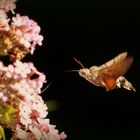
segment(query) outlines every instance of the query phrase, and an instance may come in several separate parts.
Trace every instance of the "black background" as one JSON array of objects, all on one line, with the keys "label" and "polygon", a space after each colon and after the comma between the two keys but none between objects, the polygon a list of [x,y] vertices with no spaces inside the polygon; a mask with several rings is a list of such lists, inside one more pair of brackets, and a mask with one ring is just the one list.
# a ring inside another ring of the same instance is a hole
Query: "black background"
[{"label": "black background", "polygon": [[[56,128],[65,132],[68,136],[67,140],[94,140],[111,139],[115,140],[122,139],[132,139],[134,140],[140,138],[140,99],[139,86],[140,78],[139,74],[140,70],[139,68],[140,64],[139,56],[140,38],[140,3],[133,1],[110,0],[102,1],[95,0],[93,1],[68,1],[46,0],[34,1],[32,0],[28,1],[19,0],[17,3],[17,7],[16,12],[18,12],[22,15],[27,15],[41,26],[41,32],[44,37],[43,45],[37,47],[33,56],[29,55],[23,61],[33,61],[38,70],[45,73],[49,84],[53,80],[55,80],[49,88],[41,96],[46,100],[56,100],[59,104],[58,110],[49,113],[48,117],[49,117],[52,124],[56,124]],[[81,67],[74,61],[74,57],[80,60],[86,68],[95,65],[100,65],[124,51],[128,51],[129,54],[134,56],[134,62],[132,66],[125,76],[128,80],[132,82],[138,92],[134,93],[123,89],[117,89],[110,92],[107,92],[102,88],[97,87],[91,84],[82,78],[76,73],[60,73],[64,70],[77,69]]]}]

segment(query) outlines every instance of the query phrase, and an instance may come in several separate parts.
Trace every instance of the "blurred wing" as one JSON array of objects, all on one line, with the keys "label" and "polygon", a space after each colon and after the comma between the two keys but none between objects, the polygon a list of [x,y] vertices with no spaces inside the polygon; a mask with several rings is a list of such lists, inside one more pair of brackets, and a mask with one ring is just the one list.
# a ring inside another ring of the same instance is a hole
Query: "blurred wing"
[{"label": "blurred wing", "polygon": [[127,52],[124,52],[120,54],[113,59],[104,64],[100,66],[99,67],[99,74],[100,76],[107,75],[113,77],[115,79],[116,79],[120,76],[123,76],[128,70],[133,62],[133,57],[131,56],[127,57]]},{"label": "blurred wing", "polygon": [[126,59],[128,53],[126,52],[124,52],[118,55],[114,58],[104,64],[98,67],[100,68],[100,69],[112,66],[112,65],[115,63],[113,62],[118,63]]}]

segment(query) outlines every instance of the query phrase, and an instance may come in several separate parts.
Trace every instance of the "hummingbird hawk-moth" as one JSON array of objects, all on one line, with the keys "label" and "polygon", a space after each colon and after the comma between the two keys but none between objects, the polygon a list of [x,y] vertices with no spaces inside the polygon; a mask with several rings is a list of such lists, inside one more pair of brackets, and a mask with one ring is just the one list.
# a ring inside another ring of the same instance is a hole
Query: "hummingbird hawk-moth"
[{"label": "hummingbird hawk-moth", "polygon": [[[132,84],[125,78],[123,76],[128,70],[132,64],[133,62],[133,57],[131,56],[127,56],[127,52],[124,52],[118,55],[114,58],[104,64],[103,64],[100,66],[93,66],[89,68],[90,69],[84,67],[82,63],[76,59],[74,60],[83,68],[79,70],[65,70],[60,72],[57,76],[61,74],[63,72],[78,72],[80,76],[84,78],[91,83],[97,86],[102,87],[103,87],[108,91],[112,90],[116,88],[124,88],[128,90],[131,90],[136,91]],[[54,80],[45,87],[41,93],[42,93],[50,87],[50,85],[54,82],[56,78]]]},{"label": "hummingbird hawk-moth", "polygon": [[83,68],[79,70],[72,70],[74,71],[78,71],[80,76],[84,78],[91,83],[97,86],[102,87],[103,87],[108,91],[112,90],[116,88],[124,88],[128,90],[131,90],[136,91],[135,89],[129,81],[122,76],[128,71],[133,62],[133,57],[131,56],[127,56],[127,52],[124,52],[118,55],[114,58],[104,64],[103,64],[100,66],[93,66],[89,68],[90,69],[84,67],[81,62],[75,59],[75,61]]}]

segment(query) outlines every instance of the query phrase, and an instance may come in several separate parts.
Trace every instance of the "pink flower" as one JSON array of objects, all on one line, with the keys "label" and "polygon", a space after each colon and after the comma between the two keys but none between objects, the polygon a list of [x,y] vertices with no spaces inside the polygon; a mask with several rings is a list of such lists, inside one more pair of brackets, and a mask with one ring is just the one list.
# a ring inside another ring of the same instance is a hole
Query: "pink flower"
[{"label": "pink flower", "polygon": [[3,92],[0,92],[0,100],[3,100],[1,101],[6,102],[8,99],[9,98],[5,96]]},{"label": "pink flower", "polygon": [[29,73],[30,75],[31,71],[31,70],[28,64],[26,63],[22,63],[21,61],[17,60],[14,64],[15,67],[14,72],[15,73],[19,75],[21,75],[21,77],[26,78]]},{"label": "pink flower", "polygon": [[4,10],[0,10],[0,31],[8,31],[9,29],[9,23],[8,25],[9,20],[5,11]]},{"label": "pink flower", "polygon": [[0,0],[0,9],[5,10],[7,13],[9,10],[13,12],[11,13],[14,13],[14,9],[16,8],[15,2],[17,1],[15,0]]},{"label": "pink flower", "polygon": [[28,18],[28,16],[21,16],[18,14],[14,17],[13,18],[9,25],[9,20],[11,20],[7,18],[7,14],[2,8],[2,10],[0,9],[0,47],[0,56],[9,56],[11,61],[21,60],[24,57],[28,54],[31,53],[32,55],[34,51],[36,46],[37,45],[41,46],[42,45],[43,37],[40,33],[41,30],[39,25],[34,21]]},{"label": "pink flower", "polygon": [[32,140],[38,140],[36,139],[34,134],[30,132],[28,132],[22,129],[18,126],[16,129],[15,133],[13,137],[14,140],[18,139],[21,140],[29,140],[27,139]]},{"label": "pink flower", "polygon": [[42,44],[43,36],[39,35],[39,34],[41,30],[37,23],[34,21],[28,18],[28,16],[20,16],[18,13],[15,18],[14,16],[12,19],[12,24],[11,22],[12,28],[13,26],[16,30],[16,35],[20,37],[20,43],[24,45],[26,48],[30,48],[31,50],[31,54],[33,54],[35,47],[38,44],[40,47]]}]

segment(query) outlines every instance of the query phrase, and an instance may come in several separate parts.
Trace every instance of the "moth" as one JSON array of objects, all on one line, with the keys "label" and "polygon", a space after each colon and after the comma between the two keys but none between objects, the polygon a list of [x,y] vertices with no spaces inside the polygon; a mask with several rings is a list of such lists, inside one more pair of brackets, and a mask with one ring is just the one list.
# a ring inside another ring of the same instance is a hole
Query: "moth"
[{"label": "moth", "polygon": [[100,66],[93,66],[89,68],[85,68],[81,62],[76,59],[74,60],[83,68],[79,70],[72,70],[78,72],[80,76],[84,78],[91,83],[96,86],[103,87],[107,90],[105,91],[110,91],[116,88],[124,88],[128,90],[136,91],[132,84],[124,77],[123,77],[124,75],[128,70],[132,64],[133,62],[133,58],[134,57],[126,55],[129,54],[126,52],[122,52],[124,53],[121,53],[114,58],[104,64],[103,64]]}]

